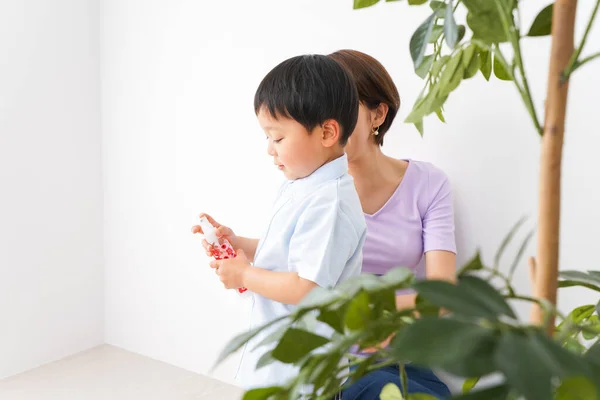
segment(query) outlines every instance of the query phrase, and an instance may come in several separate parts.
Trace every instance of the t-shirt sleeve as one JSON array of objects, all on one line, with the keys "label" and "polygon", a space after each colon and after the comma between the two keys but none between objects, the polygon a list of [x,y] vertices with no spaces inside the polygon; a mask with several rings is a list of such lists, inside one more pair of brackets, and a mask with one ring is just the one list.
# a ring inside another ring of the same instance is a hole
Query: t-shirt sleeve
[{"label": "t-shirt sleeve", "polygon": [[340,208],[335,199],[321,198],[311,201],[299,218],[290,241],[288,257],[288,267],[290,271],[297,272],[300,277],[311,281],[322,287],[332,287],[337,283],[343,273],[348,261],[357,250],[359,239],[358,235],[350,219]]},{"label": "t-shirt sleeve", "polygon": [[448,251],[456,253],[454,215],[452,197],[450,184],[447,176],[440,171],[436,170],[431,172],[429,178],[429,192],[431,195],[431,200],[423,218],[423,244],[424,252],[435,250],[439,250]]}]

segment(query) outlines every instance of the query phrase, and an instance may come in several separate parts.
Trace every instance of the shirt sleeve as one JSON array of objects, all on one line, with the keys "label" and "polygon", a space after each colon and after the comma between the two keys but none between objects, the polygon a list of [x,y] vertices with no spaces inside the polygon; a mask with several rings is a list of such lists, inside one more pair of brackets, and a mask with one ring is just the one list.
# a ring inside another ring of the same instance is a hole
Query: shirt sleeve
[{"label": "shirt sleeve", "polygon": [[335,198],[314,198],[307,206],[299,218],[290,241],[288,257],[288,267],[290,271],[297,272],[300,277],[311,281],[322,287],[331,287],[335,285],[343,274],[348,261],[354,256],[357,250],[359,239],[358,235],[350,219],[340,208]]},{"label": "shirt sleeve", "polygon": [[445,174],[440,171],[431,171],[429,179],[429,193],[431,193],[431,201],[423,217],[423,244],[424,252],[435,250],[441,250],[456,253],[454,216],[451,189],[449,181]]}]

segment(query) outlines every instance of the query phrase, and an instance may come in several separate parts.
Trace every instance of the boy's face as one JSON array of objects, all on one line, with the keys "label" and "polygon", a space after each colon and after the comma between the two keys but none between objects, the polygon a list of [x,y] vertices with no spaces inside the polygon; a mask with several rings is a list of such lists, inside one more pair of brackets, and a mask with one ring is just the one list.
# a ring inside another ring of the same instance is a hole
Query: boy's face
[{"label": "boy's face", "polygon": [[261,109],[258,114],[258,120],[260,125],[265,132],[268,140],[267,152],[273,159],[275,166],[282,170],[286,178],[292,180],[303,178],[311,174],[327,161],[329,147],[327,141],[324,142],[324,133],[322,128],[317,126],[312,132],[308,132],[301,124],[294,120],[286,117],[273,118],[268,111]]}]

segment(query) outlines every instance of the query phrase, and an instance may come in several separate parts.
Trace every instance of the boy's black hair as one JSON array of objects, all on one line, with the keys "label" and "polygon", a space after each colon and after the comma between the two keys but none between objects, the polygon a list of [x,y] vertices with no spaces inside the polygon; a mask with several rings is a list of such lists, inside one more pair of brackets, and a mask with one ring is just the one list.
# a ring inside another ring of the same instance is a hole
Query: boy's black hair
[{"label": "boy's black hair", "polygon": [[293,119],[299,123],[310,132],[317,126],[329,119],[337,120],[341,129],[339,143],[345,146],[357,123],[359,103],[358,92],[354,81],[347,71],[335,61],[324,55],[301,55],[285,60],[270,71],[261,82],[256,92],[254,102],[255,113],[258,114],[261,108],[267,109],[273,118],[285,117]]}]

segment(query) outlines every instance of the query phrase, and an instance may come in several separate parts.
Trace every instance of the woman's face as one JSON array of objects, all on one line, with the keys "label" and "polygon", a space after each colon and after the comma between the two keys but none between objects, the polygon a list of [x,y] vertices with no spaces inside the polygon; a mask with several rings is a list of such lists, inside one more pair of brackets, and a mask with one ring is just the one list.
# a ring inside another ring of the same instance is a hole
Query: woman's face
[{"label": "woman's face", "polygon": [[345,149],[349,161],[351,161],[358,158],[366,152],[378,146],[373,139],[373,119],[376,113],[361,103],[359,107],[358,121],[354,130],[349,139]]}]

